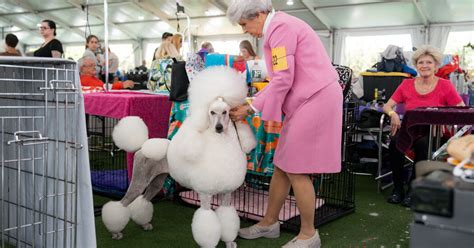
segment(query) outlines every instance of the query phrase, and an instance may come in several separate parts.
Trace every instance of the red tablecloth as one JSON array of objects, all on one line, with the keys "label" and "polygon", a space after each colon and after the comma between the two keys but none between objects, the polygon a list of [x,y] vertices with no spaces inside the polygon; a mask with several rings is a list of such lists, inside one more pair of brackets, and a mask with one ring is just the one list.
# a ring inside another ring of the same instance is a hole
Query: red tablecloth
[{"label": "red tablecloth", "polygon": [[409,150],[417,139],[425,135],[429,132],[429,125],[474,125],[474,108],[470,107],[439,107],[437,108],[423,108],[407,111],[404,116],[397,141],[397,147],[400,151],[405,152]]},{"label": "red tablecloth", "polygon": [[[85,112],[88,114],[113,118],[120,119],[127,116],[138,116],[143,119],[149,130],[149,138],[166,138],[168,129],[168,126],[171,103],[168,96],[148,94],[136,92],[102,92],[100,93],[88,93],[84,95]],[[133,166],[133,154],[129,153],[127,155],[127,167],[129,179],[131,179],[131,177]]]}]

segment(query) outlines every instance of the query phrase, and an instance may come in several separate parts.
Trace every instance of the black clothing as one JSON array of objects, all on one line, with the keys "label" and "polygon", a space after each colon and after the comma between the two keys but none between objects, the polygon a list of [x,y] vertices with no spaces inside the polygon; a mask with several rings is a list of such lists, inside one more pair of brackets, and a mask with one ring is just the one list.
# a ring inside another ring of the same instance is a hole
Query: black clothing
[{"label": "black clothing", "polygon": [[56,39],[54,39],[52,40],[34,52],[34,56],[37,57],[53,57],[52,55],[52,51],[57,51],[61,53],[61,54],[65,53],[63,51],[62,45],[60,41]]}]

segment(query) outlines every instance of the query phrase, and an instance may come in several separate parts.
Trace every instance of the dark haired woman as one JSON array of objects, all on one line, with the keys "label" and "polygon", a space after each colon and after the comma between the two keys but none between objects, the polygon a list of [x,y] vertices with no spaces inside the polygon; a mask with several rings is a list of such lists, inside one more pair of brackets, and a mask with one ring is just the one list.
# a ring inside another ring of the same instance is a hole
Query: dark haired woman
[{"label": "dark haired woman", "polygon": [[96,69],[97,75],[99,75],[101,71],[101,70],[105,63],[104,62],[103,55],[98,53],[98,50],[100,46],[100,42],[98,37],[94,35],[90,34],[86,39],[85,52],[84,50],[83,58],[88,57],[92,59],[93,59],[96,64]]},{"label": "dark haired woman", "polygon": [[44,42],[39,49],[34,52],[34,57],[47,57],[62,58],[63,50],[61,42],[55,38],[56,34],[56,25],[54,21],[48,20],[43,20],[40,25],[39,29],[42,36],[43,36]]}]

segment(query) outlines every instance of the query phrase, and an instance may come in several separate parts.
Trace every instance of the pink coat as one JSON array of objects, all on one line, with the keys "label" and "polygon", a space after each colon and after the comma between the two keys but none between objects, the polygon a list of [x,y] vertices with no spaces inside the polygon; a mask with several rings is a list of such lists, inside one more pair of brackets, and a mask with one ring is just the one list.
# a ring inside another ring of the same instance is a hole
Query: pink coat
[{"label": "pink coat", "polygon": [[252,105],[261,112],[263,120],[281,121],[282,115],[285,115],[282,131],[274,159],[274,165],[289,173],[328,173],[340,171],[341,163],[342,103],[343,105],[342,90],[338,83],[338,76],[320,40],[314,30],[302,20],[278,11],[271,21],[264,35],[264,51],[267,70],[271,79],[269,85],[257,94]]}]

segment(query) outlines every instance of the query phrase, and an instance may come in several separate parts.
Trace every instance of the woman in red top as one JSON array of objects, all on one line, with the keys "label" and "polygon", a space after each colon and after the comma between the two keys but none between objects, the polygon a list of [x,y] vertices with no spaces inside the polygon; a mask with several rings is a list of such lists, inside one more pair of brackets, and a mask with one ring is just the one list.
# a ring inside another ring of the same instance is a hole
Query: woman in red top
[{"label": "woman in red top", "polygon": [[[401,123],[399,116],[393,109],[396,104],[401,103],[405,103],[405,110],[411,110],[420,107],[459,106],[464,106],[463,102],[450,81],[434,76],[439,66],[442,59],[442,55],[440,51],[433,46],[425,45],[419,48],[413,55],[413,63],[416,67],[419,76],[413,79],[405,79],[385,105],[382,110],[391,117],[391,132],[392,138],[389,149],[390,162],[393,174],[394,189],[387,202],[396,204],[401,203],[405,206],[410,206],[411,200],[411,195],[410,186],[406,194],[404,193],[403,176],[404,154],[396,148],[396,135]],[[428,135],[415,141],[413,148],[415,155],[414,165],[418,161],[427,159],[428,147]],[[415,177],[414,169],[409,183]]]}]

